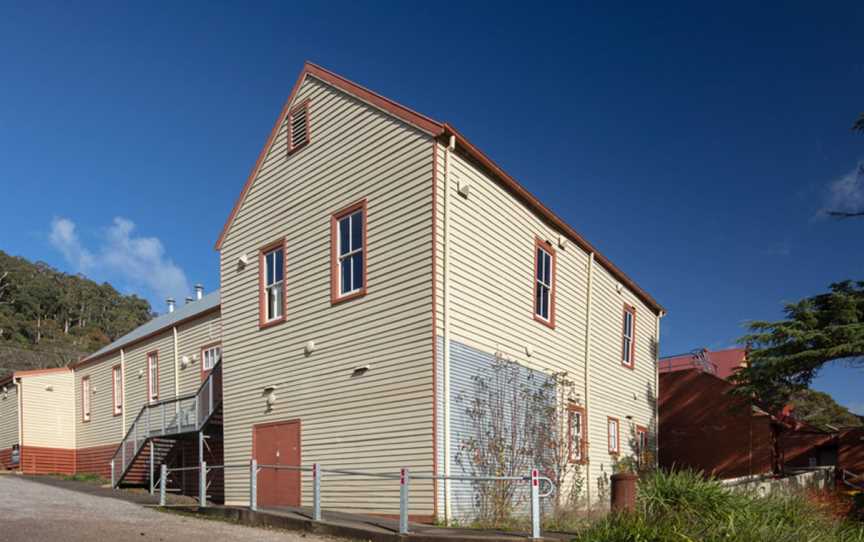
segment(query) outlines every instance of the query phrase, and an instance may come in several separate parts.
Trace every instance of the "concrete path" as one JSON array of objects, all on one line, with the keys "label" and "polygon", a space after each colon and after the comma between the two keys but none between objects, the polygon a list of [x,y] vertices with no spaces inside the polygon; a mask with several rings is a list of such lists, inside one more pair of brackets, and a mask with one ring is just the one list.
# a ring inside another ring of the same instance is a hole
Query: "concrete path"
[{"label": "concrete path", "polygon": [[33,482],[14,475],[0,476],[0,542],[46,542],[50,541],[79,542],[144,542],[148,541],[211,542],[226,540],[241,542],[331,542],[337,539],[308,533],[270,530],[161,512],[119,499],[73,491],[49,484]]}]

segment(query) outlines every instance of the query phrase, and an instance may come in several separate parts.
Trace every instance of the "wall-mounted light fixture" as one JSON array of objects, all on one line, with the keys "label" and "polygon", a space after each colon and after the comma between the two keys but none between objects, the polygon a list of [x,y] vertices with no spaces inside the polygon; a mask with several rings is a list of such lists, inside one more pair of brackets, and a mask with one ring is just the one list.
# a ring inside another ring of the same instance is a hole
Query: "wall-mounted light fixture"
[{"label": "wall-mounted light fixture", "polygon": [[139,379],[143,377],[144,373],[145,372],[143,368],[140,368],[138,372],[138,377]]},{"label": "wall-mounted light fixture", "polygon": [[533,356],[534,352],[533,346],[529,345],[525,345],[524,349],[525,353],[525,355],[529,357]]},{"label": "wall-mounted light fixture", "polygon": [[47,385],[46,384],[45,389],[44,387],[45,391],[52,392],[54,388],[53,389],[53,385],[49,385],[51,384]]},{"label": "wall-mounted light fixture", "polygon": [[189,365],[190,361],[190,357],[185,355],[181,357],[181,369],[184,369]]},{"label": "wall-mounted light fixture", "polygon": [[353,369],[352,376],[353,377],[357,377],[361,376],[365,374],[369,371],[370,367],[371,366],[367,364],[367,365],[360,366]]},{"label": "wall-mounted light fixture", "polygon": [[276,386],[268,386],[264,388],[262,395],[265,399],[267,411],[271,411],[275,403],[277,398],[276,393]]},{"label": "wall-mounted light fixture", "polygon": [[316,347],[315,341],[313,340],[309,340],[304,347],[304,352],[306,356],[307,356],[311,355],[314,351]]},{"label": "wall-mounted light fixture", "polygon": [[237,262],[238,269],[242,269],[246,267],[248,265],[249,261],[248,255],[247,257],[246,253],[242,254],[238,257]]},{"label": "wall-mounted light fixture", "polygon": [[567,240],[565,236],[559,234],[558,239],[558,245],[561,250],[566,250],[567,246]]},{"label": "wall-mounted light fixture", "polygon": [[468,198],[470,194],[470,190],[471,186],[469,182],[460,179],[457,183],[457,191],[463,198]]}]

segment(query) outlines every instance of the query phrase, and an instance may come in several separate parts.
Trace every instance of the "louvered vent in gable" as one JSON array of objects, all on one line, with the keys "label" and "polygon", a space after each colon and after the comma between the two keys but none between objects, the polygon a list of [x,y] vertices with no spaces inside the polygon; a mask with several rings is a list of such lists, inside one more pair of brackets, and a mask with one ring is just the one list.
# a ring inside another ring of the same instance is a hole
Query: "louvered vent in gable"
[{"label": "louvered vent in gable", "polygon": [[309,102],[308,100],[294,108],[289,112],[288,123],[288,150],[289,154],[305,146],[310,141],[309,110]]}]

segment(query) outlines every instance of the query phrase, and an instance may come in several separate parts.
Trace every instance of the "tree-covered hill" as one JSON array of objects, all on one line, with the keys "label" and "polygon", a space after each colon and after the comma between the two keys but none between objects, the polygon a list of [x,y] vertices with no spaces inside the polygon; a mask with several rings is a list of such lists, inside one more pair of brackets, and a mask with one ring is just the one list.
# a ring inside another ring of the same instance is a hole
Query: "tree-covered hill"
[{"label": "tree-covered hill", "polygon": [[11,256],[0,250],[0,377],[13,370],[63,366],[105,345],[152,318],[151,308],[147,300],[119,293],[108,283],[98,284],[81,275],[70,275],[54,269],[42,262],[33,263],[23,258]]}]

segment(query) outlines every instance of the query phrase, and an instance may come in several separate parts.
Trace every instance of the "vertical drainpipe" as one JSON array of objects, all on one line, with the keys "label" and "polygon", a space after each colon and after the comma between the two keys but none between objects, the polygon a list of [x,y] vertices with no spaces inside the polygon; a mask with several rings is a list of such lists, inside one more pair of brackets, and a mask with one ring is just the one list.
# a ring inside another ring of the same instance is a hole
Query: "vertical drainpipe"
[{"label": "vertical drainpipe", "polygon": [[655,432],[654,439],[655,439],[654,446],[655,451],[654,455],[655,467],[659,467],[660,434],[659,401],[660,390],[659,389],[659,379],[660,339],[660,321],[665,315],[665,311],[660,311],[655,320],[655,361],[654,388],[655,397],[654,406]]},{"label": "vertical drainpipe", "polygon": [[121,370],[121,397],[122,405],[121,409],[122,417],[122,422],[120,434],[121,443],[125,436],[126,430],[126,419],[127,408],[125,390],[126,381],[125,377],[126,373],[125,351],[122,347],[120,350]]},{"label": "vertical drainpipe", "polygon": [[588,256],[587,288],[585,318],[584,363],[584,405],[586,416],[586,425],[585,429],[588,441],[588,445],[585,451],[585,475],[586,501],[589,511],[591,507],[591,479],[590,466],[591,456],[590,451],[591,447],[590,430],[590,425],[591,413],[589,409],[590,387],[589,367],[590,363],[591,318],[592,314],[592,298],[593,278],[594,260],[595,256],[592,251]]},{"label": "vertical drainpipe", "polygon": [[[443,259],[443,280],[444,284],[443,303],[443,384],[444,406],[444,476],[451,476],[451,432],[450,399],[450,308],[449,303],[450,293],[449,266],[450,258],[449,227],[450,219],[448,202],[449,198],[449,170],[450,154],[455,148],[456,138],[451,134],[448,145],[445,149],[443,189],[443,246],[444,250]],[[451,481],[446,477],[444,483],[445,523],[449,523],[452,516],[451,507]]]},{"label": "vertical drainpipe", "polygon": [[18,469],[23,472],[22,450],[24,445],[23,442],[23,403],[22,390],[23,384],[20,378],[15,378],[13,376],[16,387],[16,397],[18,404],[18,414],[17,418],[18,430],[19,460]]},{"label": "vertical drainpipe", "polygon": [[175,393],[174,398],[179,397],[179,363],[178,340],[178,334],[176,326],[172,326],[173,334],[173,341],[174,363],[174,383]]}]

